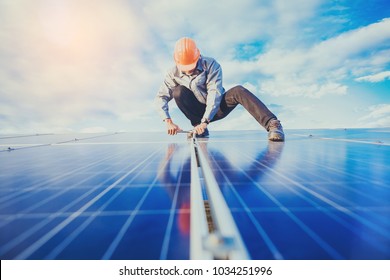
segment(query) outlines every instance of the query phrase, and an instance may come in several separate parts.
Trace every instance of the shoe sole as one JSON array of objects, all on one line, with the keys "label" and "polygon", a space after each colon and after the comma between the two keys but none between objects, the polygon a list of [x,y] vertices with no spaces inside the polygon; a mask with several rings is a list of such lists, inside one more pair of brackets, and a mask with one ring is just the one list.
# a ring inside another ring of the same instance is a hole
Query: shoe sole
[{"label": "shoe sole", "polygon": [[267,138],[271,141],[279,142],[283,142],[285,138],[283,137],[285,136],[277,133],[273,133]]}]

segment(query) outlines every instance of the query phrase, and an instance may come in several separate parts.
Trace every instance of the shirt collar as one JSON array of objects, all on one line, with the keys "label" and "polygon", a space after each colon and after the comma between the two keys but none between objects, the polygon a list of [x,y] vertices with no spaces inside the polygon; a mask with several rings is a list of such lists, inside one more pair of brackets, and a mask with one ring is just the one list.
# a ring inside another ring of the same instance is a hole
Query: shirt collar
[{"label": "shirt collar", "polygon": [[[204,70],[202,66],[201,59],[202,61],[202,57],[200,56],[199,60],[198,60],[196,68],[192,76],[194,75],[196,76],[203,72]],[[181,78],[186,75],[187,74],[185,74],[177,68],[178,73]]]}]

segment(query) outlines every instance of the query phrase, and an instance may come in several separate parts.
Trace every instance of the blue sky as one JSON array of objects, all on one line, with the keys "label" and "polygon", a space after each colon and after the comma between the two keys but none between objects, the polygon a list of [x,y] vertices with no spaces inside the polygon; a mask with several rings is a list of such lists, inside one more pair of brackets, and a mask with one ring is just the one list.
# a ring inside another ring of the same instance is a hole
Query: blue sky
[{"label": "blue sky", "polygon": [[[195,2],[186,0],[107,1],[101,0],[0,0],[0,134],[129,131],[164,131],[165,127],[153,107],[153,99],[164,77],[166,70],[173,65],[172,54],[175,41],[184,35],[196,39],[202,55],[216,58],[223,68],[225,89],[240,84],[246,86],[276,113],[285,128],[390,127],[390,2],[383,0],[360,1],[278,0],[274,1],[250,0],[231,1],[225,0],[199,0]],[[210,125],[210,130],[259,129],[258,125],[244,109],[238,108],[225,119]],[[185,130],[191,126],[172,101],[170,107],[173,118]]]}]

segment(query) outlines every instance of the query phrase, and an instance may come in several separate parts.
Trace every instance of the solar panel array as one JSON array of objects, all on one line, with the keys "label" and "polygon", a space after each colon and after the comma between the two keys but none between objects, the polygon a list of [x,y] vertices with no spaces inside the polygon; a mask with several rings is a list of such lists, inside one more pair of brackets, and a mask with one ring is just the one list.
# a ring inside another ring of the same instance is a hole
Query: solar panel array
[{"label": "solar panel array", "polygon": [[[0,259],[188,259],[190,255],[190,144],[184,135],[170,136],[146,133],[118,133],[102,135],[14,135],[0,137]],[[212,132],[210,139],[200,140],[207,148],[208,161],[252,259],[390,259],[390,253],[390,129],[376,130],[287,130],[287,141],[283,143],[268,142],[263,131]]]}]

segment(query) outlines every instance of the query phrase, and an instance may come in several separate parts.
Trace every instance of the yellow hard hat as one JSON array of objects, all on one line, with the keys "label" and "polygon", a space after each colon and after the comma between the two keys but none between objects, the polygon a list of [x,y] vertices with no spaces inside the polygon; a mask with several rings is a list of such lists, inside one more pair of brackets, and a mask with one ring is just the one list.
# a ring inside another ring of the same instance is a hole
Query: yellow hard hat
[{"label": "yellow hard hat", "polygon": [[196,43],[191,38],[183,37],[176,42],[174,53],[174,59],[177,66],[181,71],[189,71],[195,68],[198,60],[200,56],[200,52],[196,45]]}]

